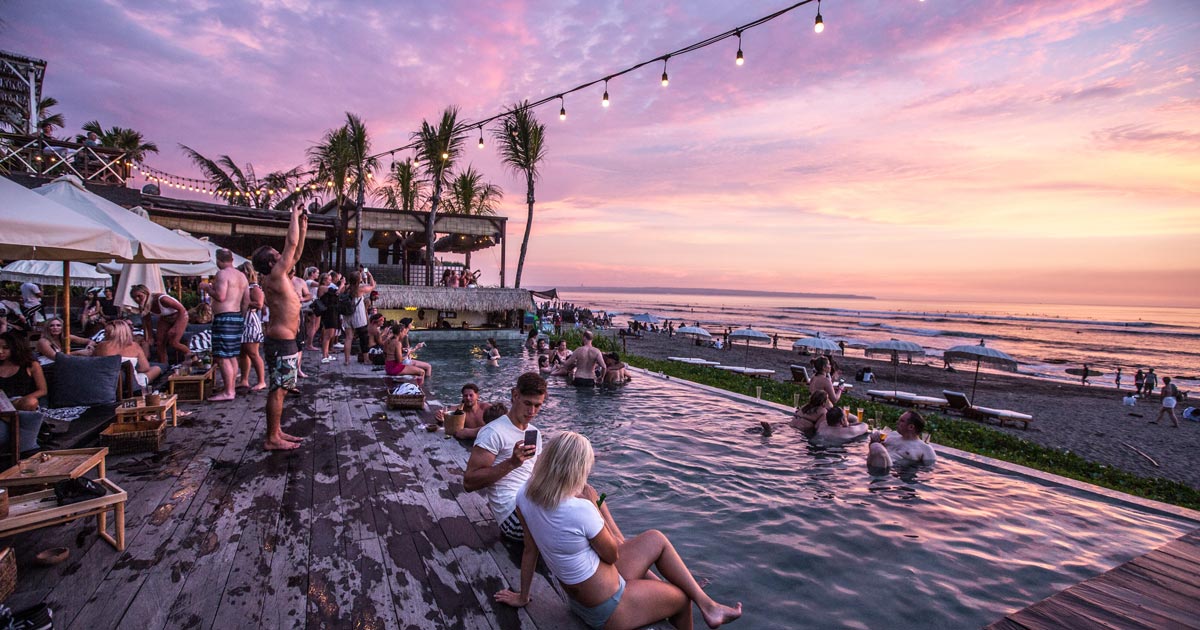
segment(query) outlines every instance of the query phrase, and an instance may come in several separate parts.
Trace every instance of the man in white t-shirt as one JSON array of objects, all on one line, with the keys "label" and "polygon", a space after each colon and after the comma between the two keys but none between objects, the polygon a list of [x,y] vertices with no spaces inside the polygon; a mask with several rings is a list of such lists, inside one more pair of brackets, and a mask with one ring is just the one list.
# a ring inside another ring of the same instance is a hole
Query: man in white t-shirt
[{"label": "man in white t-shirt", "polygon": [[515,514],[516,495],[531,475],[542,439],[539,431],[536,444],[528,445],[524,443],[526,430],[537,430],[530,422],[537,415],[545,401],[547,390],[547,381],[535,372],[528,372],[519,377],[511,395],[511,406],[508,414],[500,417],[484,426],[477,435],[464,474],[464,489],[470,492],[479,491],[485,495],[492,513],[502,532],[508,538],[519,541],[523,540],[523,532],[518,518]]},{"label": "man in white t-shirt", "polygon": [[40,323],[45,320],[42,311],[42,291],[39,285],[32,282],[26,282],[21,285],[20,289],[22,297],[22,309],[24,317],[32,324]]}]

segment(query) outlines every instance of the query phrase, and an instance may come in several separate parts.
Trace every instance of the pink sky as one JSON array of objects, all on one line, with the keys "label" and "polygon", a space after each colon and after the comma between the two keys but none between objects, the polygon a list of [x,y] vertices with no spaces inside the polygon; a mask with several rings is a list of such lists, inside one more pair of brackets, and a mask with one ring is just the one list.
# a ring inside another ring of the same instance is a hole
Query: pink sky
[{"label": "pink sky", "polygon": [[[559,122],[556,104],[538,110],[550,133],[524,280],[526,286],[679,286],[854,293],[885,297],[1200,306],[1200,88],[1200,4],[1193,0],[928,0],[823,1],[824,34],[813,34],[811,5],[744,34],[745,66],[734,66],[734,40],[670,61],[670,87],[659,86],[660,63],[612,81],[609,109],[599,107],[601,88],[567,97],[568,120]],[[193,3],[17,1],[4,4],[3,49],[49,60],[45,93],[59,99],[71,134],[86,120],[137,128],[164,150],[147,163],[176,174],[200,176],[176,147],[181,142],[212,156],[226,153],[262,172],[300,165],[306,149],[351,111],[365,118],[378,151],[406,144],[412,131],[453,103],[467,120],[491,116],[518,99],[545,97],[777,11],[789,2],[701,0],[666,2],[540,0],[340,3],[309,0],[209,0]],[[462,165],[472,164],[507,192],[501,213],[510,217],[509,282],[525,221],[524,184],[471,142]],[[477,254],[487,282],[496,283],[499,251]]]}]

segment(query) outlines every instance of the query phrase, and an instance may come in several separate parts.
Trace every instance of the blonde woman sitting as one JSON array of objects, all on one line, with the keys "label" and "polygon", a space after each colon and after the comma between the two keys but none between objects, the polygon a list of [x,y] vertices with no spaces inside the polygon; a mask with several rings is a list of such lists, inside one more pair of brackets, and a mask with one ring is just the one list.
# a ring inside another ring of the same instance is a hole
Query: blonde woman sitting
[{"label": "blonde woman sitting", "polygon": [[[58,352],[63,352],[69,344],[63,333],[65,329],[63,320],[57,316],[46,320],[42,325],[41,336],[36,345],[37,350],[41,357],[53,361]],[[92,354],[95,344],[89,339],[72,335],[69,341],[78,344],[85,344],[86,348],[72,352],[77,356],[88,356]]]},{"label": "blonde woman sitting", "polygon": [[[704,592],[665,535],[655,529],[625,541],[606,509],[597,506],[597,495],[586,483],[594,461],[592,447],[584,436],[568,431],[554,437],[539,456],[526,487],[517,494],[517,514],[525,533],[520,594],[506,589],[494,595],[497,601],[521,608],[530,602],[530,589],[539,554],[568,593],[570,607],[589,627],[616,630],[639,628],[668,617],[675,628],[692,628],[692,601],[699,606],[705,622],[711,629],[736,619],[742,614],[740,602],[735,608],[719,604]],[[666,581],[651,579],[646,572],[656,566]]]},{"label": "blonde woman sitting", "polygon": [[142,347],[134,339],[130,323],[126,320],[114,320],[105,325],[105,339],[95,347],[94,356],[121,356],[124,362],[130,362],[134,368],[139,386],[144,388],[147,384],[158,378],[162,372],[161,368],[151,364]]}]

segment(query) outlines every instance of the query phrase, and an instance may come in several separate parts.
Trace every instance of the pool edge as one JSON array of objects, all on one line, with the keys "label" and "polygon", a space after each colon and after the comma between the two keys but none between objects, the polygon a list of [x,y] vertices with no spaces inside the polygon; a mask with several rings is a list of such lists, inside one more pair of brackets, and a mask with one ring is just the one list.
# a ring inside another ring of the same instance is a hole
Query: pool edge
[{"label": "pool edge", "polygon": [[[1200,511],[1140,497],[1001,460],[961,450],[931,442],[937,453],[953,459],[995,471],[1033,478],[1043,483],[1064,486],[1079,492],[1098,496],[1110,501],[1121,503],[1144,510],[1193,522],[1200,527]],[[642,368],[628,367],[630,371],[652,378],[672,381],[730,399],[772,409],[790,415],[794,410],[789,406],[718,388],[677,377],[668,376]]]}]

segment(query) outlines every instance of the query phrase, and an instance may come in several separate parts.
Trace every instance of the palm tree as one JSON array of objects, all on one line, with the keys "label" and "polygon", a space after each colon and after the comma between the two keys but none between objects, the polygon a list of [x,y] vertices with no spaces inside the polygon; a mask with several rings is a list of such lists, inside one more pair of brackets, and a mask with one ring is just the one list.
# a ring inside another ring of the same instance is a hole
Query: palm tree
[{"label": "palm tree", "polygon": [[[483,175],[468,165],[467,169],[455,177],[450,184],[450,194],[445,202],[445,206],[448,211],[459,214],[482,216],[494,215],[503,195],[503,191],[499,186],[483,181]],[[470,269],[471,249],[467,247],[465,266]],[[475,237],[471,237],[473,245]]]},{"label": "palm tree", "polygon": [[179,144],[181,148],[204,173],[206,178],[213,187],[213,196],[224,199],[229,205],[241,205],[261,209],[280,208],[290,209],[293,204],[302,202],[313,194],[310,186],[303,185],[300,166],[286,171],[273,172],[260,179],[256,176],[253,165],[249,163],[242,169],[229,155],[223,155],[214,161],[185,145]]},{"label": "palm tree", "polygon": [[544,143],[545,125],[539,122],[530,107],[528,100],[511,107],[503,116],[501,127],[493,131],[502,162],[515,173],[525,175],[527,187],[527,202],[528,214],[517,267],[514,287],[519,289],[531,230],[535,200],[535,184],[540,176],[539,166],[546,156],[546,148]]},{"label": "palm tree", "polygon": [[27,102],[17,103],[6,102],[3,112],[0,116],[0,124],[14,133],[23,134],[36,134],[47,124],[60,128],[65,127],[65,117],[60,113],[50,113],[49,109],[58,106],[59,102],[54,97],[44,97],[39,100],[37,107],[36,125],[32,131],[27,127],[28,123],[33,121],[34,117],[30,116]]},{"label": "palm tree", "polygon": [[387,184],[376,189],[376,194],[386,207],[396,210],[407,211],[414,211],[424,191],[425,181],[419,178],[416,167],[410,158],[402,162],[394,163],[390,167]]},{"label": "palm tree", "polygon": [[426,226],[426,282],[429,287],[433,285],[433,270],[435,250],[434,229],[436,214],[447,179],[457,159],[461,154],[466,135],[466,130],[457,128],[458,107],[451,106],[444,110],[439,124],[435,127],[427,121],[422,121],[421,130],[413,134],[413,139],[418,141],[417,154],[424,167],[433,186]]},{"label": "palm tree", "polygon": [[[326,183],[326,188],[334,194],[337,207],[338,234],[345,223],[345,213],[344,206],[352,185],[357,189],[356,231],[356,246],[355,263],[359,262],[361,235],[358,218],[361,214],[368,180],[373,177],[372,171],[378,167],[378,159],[370,156],[370,141],[365,125],[359,117],[347,111],[345,125],[327,132],[321,143],[309,148],[309,161],[317,169],[317,179]],[[338,244],[338,267],[345,269],[345,253],[339,237]]]},{"label": "palm tree", "polygon": [[[121,150],[126,154],[126,159],[141,164],[148,152],[158,153],[159,149],[155,143],[146,141],[141,133],[133,129],[114,126],[106,131],[97,119],[84,124],[81,129],[86,132],[96,133],[102,146],[114,148]],[[80,143],[85,140],[86,136],[77,135],[75,140]]]}]

